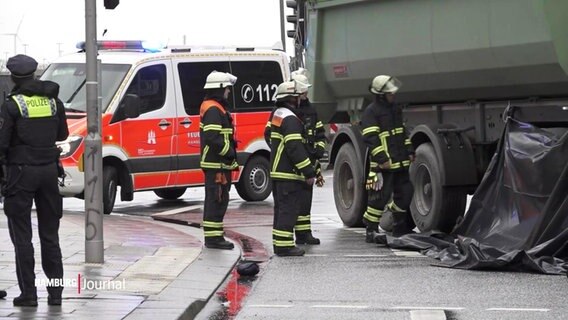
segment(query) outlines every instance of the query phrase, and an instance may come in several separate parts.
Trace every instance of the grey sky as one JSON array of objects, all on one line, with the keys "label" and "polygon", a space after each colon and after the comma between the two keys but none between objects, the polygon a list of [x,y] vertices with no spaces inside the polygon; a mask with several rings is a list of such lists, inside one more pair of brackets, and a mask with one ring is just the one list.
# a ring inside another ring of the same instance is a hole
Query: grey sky
[{"label": "grey sky", "polygon": [[[97,0],[97,33],[99,39],[129,39],[156,40],[171,44],[183,44],[184,39],[187,44],[270,46],[281,40],[279,0],[120,0],[119,6],[114,10],[104,10],[103,0]],[[76,43],[83,40],[85,36],[85,0],[0,0],[0,61],[14,54],[14,37],[16,41],[16,53],[25,53],[37,59],[41,63],[47,63],[61,55],[74,52]],[[102,37],[103,29],[107,29],[106,36]]]}]

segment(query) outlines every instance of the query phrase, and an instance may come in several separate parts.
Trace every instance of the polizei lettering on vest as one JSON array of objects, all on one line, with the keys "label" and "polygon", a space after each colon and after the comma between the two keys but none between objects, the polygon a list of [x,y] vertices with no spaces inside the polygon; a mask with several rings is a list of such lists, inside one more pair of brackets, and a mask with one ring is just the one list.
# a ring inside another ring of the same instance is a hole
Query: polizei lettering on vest
[{"label": "polizei lettering on vest", "polygon": [[27,101],[26,102],[27,106],[30,107],[36,107],[49,106],[49,99],[45,98],[34,98],[36,99],[31,99]]}]

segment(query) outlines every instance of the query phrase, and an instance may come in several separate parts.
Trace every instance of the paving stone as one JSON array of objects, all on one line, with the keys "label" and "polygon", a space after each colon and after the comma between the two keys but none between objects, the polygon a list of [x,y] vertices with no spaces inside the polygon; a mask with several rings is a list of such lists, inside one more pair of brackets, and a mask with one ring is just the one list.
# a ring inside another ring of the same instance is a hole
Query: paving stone
[{"label": "paving stone", "polygon": [[[15,319],[158,319],[162,320],[177,319],[191,306],[192,310],[202,308],[208,298],[223,280],[240,256],[240,250],[229,253],[216,251],[202,252],[202,230],[157,222],[146,218],[114,215],[104,217],[104,264],[85,263],[84,214],[65,213],[61,221],[60,240],[64,262],[65,279],[77,279],[78,275],[90,281],[124,281],[125,286],[119,290],[108,288],[101,290],[88,290],[82,289],[80,293],[76,287],[65,287],[63,294],[64,299],[61,307],[47,307],[47,293],[45,288],[38,288],[39,304],[38,308],[13,308],[11,299],[19,294],[16,279],[13,248],[8,235],[5,216],[0,213],[0,241],[9,244],[0,250],[0,289],[6,288],[9,296],[7,300],[0,300],[0,318]],[[45,279],[41,266],[41,254],[37,233],[37,220],[34,216],[33,227],[37,277]]]}]

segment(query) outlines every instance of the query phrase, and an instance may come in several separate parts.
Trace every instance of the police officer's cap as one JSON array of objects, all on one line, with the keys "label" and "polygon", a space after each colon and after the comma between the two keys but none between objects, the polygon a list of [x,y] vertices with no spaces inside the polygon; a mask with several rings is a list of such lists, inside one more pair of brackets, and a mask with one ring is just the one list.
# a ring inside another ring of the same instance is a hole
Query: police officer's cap
[{"label": "police officer's cap", "polygon": [[31,57],[21,54],[17,55],[9,58],[6,64],[7,69],[11,72],[12,76],[19,78],[22,78],[32,76],[35,72],[37,68],[38,64],[36,60]]}]

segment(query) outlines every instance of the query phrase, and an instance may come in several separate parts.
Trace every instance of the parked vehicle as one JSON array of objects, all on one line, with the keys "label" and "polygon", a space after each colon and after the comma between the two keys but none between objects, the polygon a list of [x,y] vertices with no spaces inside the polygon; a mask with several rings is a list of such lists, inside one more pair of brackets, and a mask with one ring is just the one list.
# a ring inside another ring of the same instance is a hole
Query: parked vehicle
[{"label": "parked vehicle", "polygon": [[411,140],[416,150],[416,160],[410,171],[415,190],[410,212],[421,231],[435,230],[450,231],[464,213],[467,195],[474,192],[482,177],[495,150],[504,126],[503,118],[509,116],[544,127],[568,127],[568,48],[568,1],[528,0],[475,1],[411,0],[386,1],[299,0],[301,10],[306,10],[306,39],[297,38],[296,45],[305,46],[306,67],[313,75],[310,99],[321,118],[331,123],[350,123],[336,133],[330,149],[330,164],[334,170],[333,183],[336,207],[343,222],[348,226],[359,225],[366,206],[366,192],[364,188],[365,150],[358,125],[362,110],[372,101],[367,87],[377,74],[396,76],[404,84],[397,95],[398,102],[403,104],[406,126],[412,129]]},{"label": "parked vehicle", "polygon": [[[105,214],[112,212],[119,185],[121,200],[131,201],[135,191],[152,190],[163,199],[176,199],[183,195],[187,187],[203,186],[204,176],[199,166],[200,155],[199,108],[204,96],[203,88],[207,75],[214,70],[233,73],[238,79],[230,97],[238,147],[237,159],[241,169],[232,176],[239,194],[244,200],[255,201],[264,200],[272,192],[269,177],[269,149],[263,137],[263,131],[270,113],[278,84],[289,77],[288,59],[283,51],[268,49],[242,48],[216,49],[181,47],[154,50],[147,47],[140,41],[109,41],[99,43],[101,108],[102,114],[103,197]],[[60,86],[60,97],[66,108],[70,133],[69,139],[59,145],[62,149],[61,158],[67,176],[60,192],[65,196],[83,196],[84,180],[82,166],[86,125],[86,83],[85,52],[80,52],[62,58],[51,64],[40,79],[56,81]]]}]

